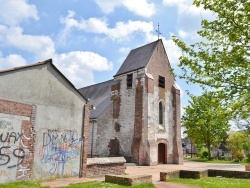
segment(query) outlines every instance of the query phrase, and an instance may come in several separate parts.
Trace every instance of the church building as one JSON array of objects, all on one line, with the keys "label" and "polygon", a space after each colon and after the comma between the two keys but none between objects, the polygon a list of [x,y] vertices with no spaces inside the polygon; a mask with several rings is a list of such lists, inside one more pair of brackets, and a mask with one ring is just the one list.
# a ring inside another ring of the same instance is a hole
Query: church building
[{"label": "church building", "polygon": [[181,139],[180,116],[180,91],[176,86],[174,77],[171,71],[171,68],[162,40],[161,39],[132,50],[127,57],[118,71],[114,76],[114,79],[101,83],[79,89],[80,93],[86,97],[93,105],[93,109],[90,115],[88,146],[88,155],[91,157],[107,157],[124,156],[127,162],[137,163],[139,165],[177,164],[183,164],[183,159]]}]

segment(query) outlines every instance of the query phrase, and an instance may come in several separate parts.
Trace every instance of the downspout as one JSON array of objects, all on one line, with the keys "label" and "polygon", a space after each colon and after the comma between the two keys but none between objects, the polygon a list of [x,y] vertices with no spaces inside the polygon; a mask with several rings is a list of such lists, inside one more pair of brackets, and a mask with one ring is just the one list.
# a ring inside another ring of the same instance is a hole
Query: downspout
[{"label": "downspout", "polygon": [[80,163],[79,174],[79,178],[83,177],[83,173],[82,170],[83,166],[84,152],[84,130],[85,114],[85,109],[87,104],[83,106],[83,116],[82,120],[81,135],[81,139],[80,137],[81,141],[81,145],[80,156]]},{"label": "downspout", "polygon": [[94,137],[93,139],[94,135],[94,121],[93,119],[92,126],[92,132],[91,145],[91,159],[93,156],[93,145]]}]

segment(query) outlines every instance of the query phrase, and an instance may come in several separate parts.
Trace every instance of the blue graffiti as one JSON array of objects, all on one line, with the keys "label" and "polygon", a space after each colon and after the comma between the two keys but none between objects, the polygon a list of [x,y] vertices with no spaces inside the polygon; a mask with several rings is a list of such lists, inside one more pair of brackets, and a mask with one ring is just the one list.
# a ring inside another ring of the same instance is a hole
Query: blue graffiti
[{"label": "blue graffiti", "polygon": [[43,133],[43,153],[41,158],[41,162],[45,164],[49,164],[50,166],[51,167],[47,170],[51,175],[55,174],[59,174],[63,175],[67,164],[70,164],[70,160],[71,161],[76,158],[80,155],[80,142],[81,142],[76,131],[68,130],[63,130],[59,129],[61,130],[49,130],[45,133]]}]

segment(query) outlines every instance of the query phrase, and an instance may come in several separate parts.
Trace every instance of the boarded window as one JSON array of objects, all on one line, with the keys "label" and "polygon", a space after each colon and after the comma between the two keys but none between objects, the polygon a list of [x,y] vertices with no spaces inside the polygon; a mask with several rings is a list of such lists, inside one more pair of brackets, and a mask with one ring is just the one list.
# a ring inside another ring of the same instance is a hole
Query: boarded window
[{"label": "boarded window", "polygon": [[165,88],[165,77],[159,76],[159,78],[158,82],[159,82],[158,86],[162,88]]},{"label": "boarded window", "polygon": [[133,74],[128,74],[127,77],[127,81],[126,79],[127,83],[127,88],[132,88],[133,78]]},{"label": "boarded window", "polygon": [[159,124],[162,125],[163,123],[163,106],[161,101],[159,104]]}]

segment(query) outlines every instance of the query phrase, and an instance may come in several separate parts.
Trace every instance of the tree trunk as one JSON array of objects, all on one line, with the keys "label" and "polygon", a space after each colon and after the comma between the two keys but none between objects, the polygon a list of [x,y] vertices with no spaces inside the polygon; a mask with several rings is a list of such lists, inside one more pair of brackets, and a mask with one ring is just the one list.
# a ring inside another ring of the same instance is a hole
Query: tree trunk
[{"label": "tree trunk", "polygon": [[208,151],[208,160],[212,159],[211,158],[211,147],[210,142],[209,140],[207,145]]}]

